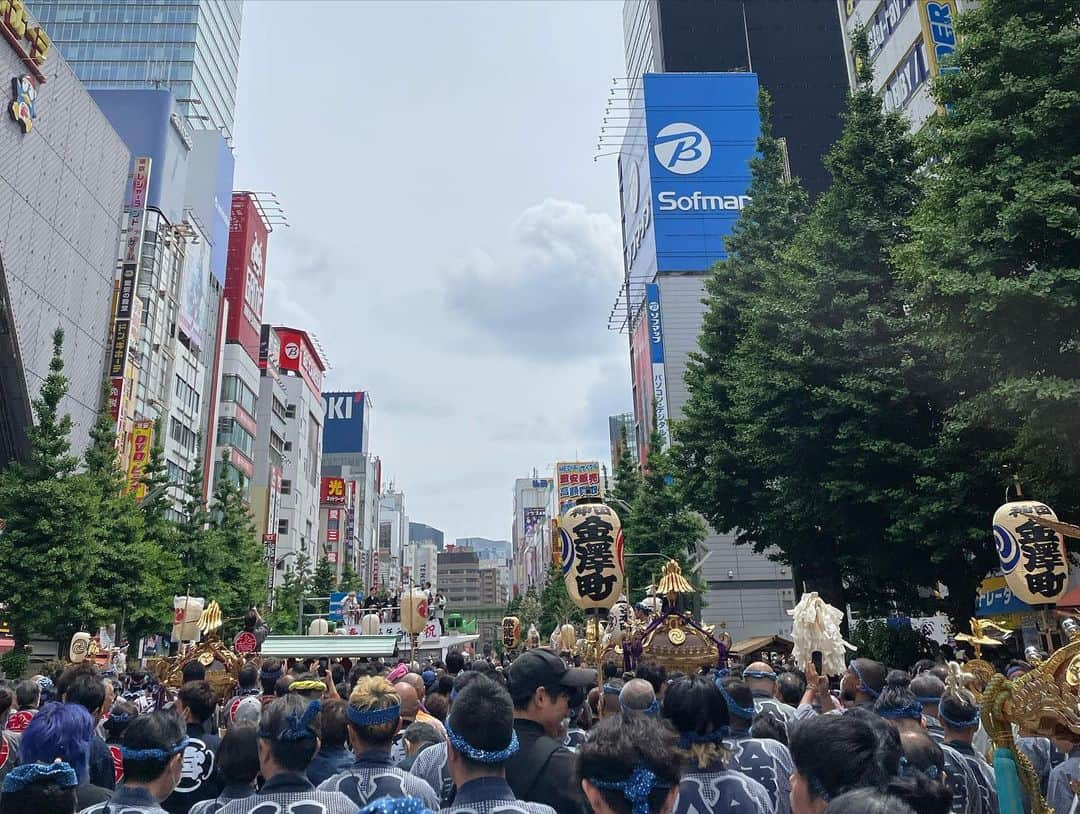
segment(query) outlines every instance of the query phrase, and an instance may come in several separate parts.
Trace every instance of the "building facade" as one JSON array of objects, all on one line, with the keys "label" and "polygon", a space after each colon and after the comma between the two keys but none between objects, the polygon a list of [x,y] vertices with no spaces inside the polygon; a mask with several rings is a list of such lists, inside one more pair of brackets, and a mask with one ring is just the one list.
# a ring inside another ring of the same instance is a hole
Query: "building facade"
[{"label": "building facade", "polygon": [[[111,303],[119,282],[117,254],[129,189],[130,151],[57,50],[37,35],[48,30],[28,15],[19,19],[24,34],[14,33],[7,19],[0,21],[7,35],[0,47],[0,62],[8,88],[14,78],[25,96],[7,103],[12,111],[0,124],[0,270],[0,468],[14,460],[25,460],[29,452],[27,430],[33,420],[30,406],[49,371],[54,329],[64,329],[63,357],[70,388],[60,408],[73,417],[72,452],[82,454],[102,401],[102,375],[108,354],[114,314]],[[132,303],[130,286],[125,296]]]},{"label": "building facade", "polygon": [[513,580],[510,587],[512,597],[522,594],[532,587],[542,586],[552,560],[551,520],[553,516],[555,495],[553,478],[541,478],[535,471],[532,477],[514,479],[514,516],[512,532],[513,559],[512,568]]},{"label": "building facade", "polygon": [[444,550],[444,532],[436,528],[426,524],[414,522],[410,522],[409,527],[409,539],[411,544],[432,544],[438,552]]},{"label": "building facade", "polygon": [[462,609],[492,608],[505,605],[505,600],[499,598],[498,587],[498,575],[493,568],[481,568],[479,555],[475,551],[456,549],[439,553],[437,564],[439,590],[445,595],[448,607],[453,610]]},{"label": "building facade", "polygon": [[411,574],[405,571],[405,557],[408,544],[408,531],[409,523],[405,505],[405,493],[392,488],[381,495],[379,503],[379,522],[377,556],[377,583],[380,589],[394,596],[411,577]]},{"label": "building facade", "polygon": [[882,97],[886,111],[900,111],[908,120],[913,131],[919,129],[938,109],[930,93],[931,80],[941,69],[941,58],[952,52],[956,44],[955,16],[976,4],[973,0],[949,0],[942,2],[923,0],[837,0],[837,8],[842,25],[849,81],[855,85],[855,71],[852,42],[855,33],[861,26],[866,28],[869,47],[869,58],[873,68],[873,88]]},{"label": "building facade", "polygon": [[828,187],[828,176],[820,159],[839,136],[848,83],[842,28],[829,1],[756,0],[752,4],[738,0],[625,0],[623,12],[624,44],[628,79],[631,84],[645,73],[754,72],[772,97],[774,134],[785,140],[792,174],[798,177],[813,195]]},{"label": "building facade", "polygon": [[264,535],[274,535],[268,542],[268,554],[281,564],[279,571],[293,567],[296,557],[303,555],[313,564],[320,555],[317,542],[319,532],[323,406],[321,396],[322,379],[327,365],[317,346],[305,330],[283,326],[264,326],[260,348],[261,379],[257,403],[257,434],[251,491],[253,512],[258,520],[265,517]]},{"label": "building facade", "polygon": [[624,413],[614,416],[610,416],[608,420],[609,428],[609,440],[611,455],[611,470],[613,474],[617,469],[620,461],[625,453],[629,453],[634,464],[638,466],[638,449],[635,440],[635,422],[633,413]]},{"label": "building facade", "polygon": [[47,25],[53,40],[87,88],[169,88],[181,105],[181,114],[194,128],[220,131],[231,141],[236,97],[242,12],[242,0],[189,0],[105,2],[78,0],[31,0],[26,5]]}]

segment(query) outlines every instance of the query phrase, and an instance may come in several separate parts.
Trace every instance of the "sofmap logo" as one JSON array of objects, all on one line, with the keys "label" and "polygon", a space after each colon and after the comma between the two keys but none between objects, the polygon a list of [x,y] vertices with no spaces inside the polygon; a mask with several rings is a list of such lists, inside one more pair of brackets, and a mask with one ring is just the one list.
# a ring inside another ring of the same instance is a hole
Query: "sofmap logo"
[{"label": "sofmap logo", "polygon": [[648,306],[648,318],[650,342],[657,345],[663,341],[662,326],[659,301],[649,301]]},{"label": "sofmap logo", "polygon": [[697,173],[707,165],[711,156],[711,144],[705,133],[693,124],[679,122],[670,124],[661,129],[657,134],[653,149],[657,159],[665,169],[677,174],[686,175]]},{"label": "sofmap logo", "polygon": [[284,350],[284,354],[288,359],[293,360],[297,359],[300,355],[300,347],[298,343],[290,342],[285,345]]}]

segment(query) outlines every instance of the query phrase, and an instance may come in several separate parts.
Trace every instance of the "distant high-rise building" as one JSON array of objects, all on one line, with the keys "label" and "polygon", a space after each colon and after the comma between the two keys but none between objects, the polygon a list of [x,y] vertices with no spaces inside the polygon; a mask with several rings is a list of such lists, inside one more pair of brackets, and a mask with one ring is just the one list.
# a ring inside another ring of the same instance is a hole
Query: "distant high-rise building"
[{"label": "distant high-rise building", "polygon": [[27,4],[87,89],[169,88],[180,105],[181,113],[194,128],[220,130],[231,141],[236,98],[242,9],[242,0],[171,0],[164,2],[61,0],[30,0]]},{"label": "distant high-rise building", "polygon": [[820,159],[839,136],[848,85],[846,61],[843,50],[844,36],[834,5],[828,0],[755,0],[752,4],[741,0],[626,0],[623,13],[624,41],[627,75],[632,81],[646,73],[753,72],[772,97],[774,134],[786,140],[792,175],[798,176],[813,195],[828,187],[829,179]]},{"label": "distant high-rise building", "polygon": [[615,472],[624,453],[629,453],[633,462],[638,464],[638,448],[635,442],[636,434],[634,413],[623,413],[609,417],[609,437],[611,453],[611,473]]},{"label": "distant high-rise building", "polygon": [[430,544],[434,546],[437,551],[442,551],[444,547],[444,532],[427,524],[415,522],[410,522],[408,531],[410,544],[420,545],[425,544]]}]

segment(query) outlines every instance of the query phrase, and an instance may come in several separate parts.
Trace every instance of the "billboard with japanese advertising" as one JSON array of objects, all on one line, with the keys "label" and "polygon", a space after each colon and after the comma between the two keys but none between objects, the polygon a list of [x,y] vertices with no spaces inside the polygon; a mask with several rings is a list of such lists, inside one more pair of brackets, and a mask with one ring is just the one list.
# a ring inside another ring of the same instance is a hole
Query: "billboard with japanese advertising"
[{"label": "billboard with japanese advertising", "polygon": [[558,510],[560,517],[581,498],[602,498],[603,494],[600,473],[600,465],[597,460],[587,462],[556,462],[556,481],[558,489]]},{"label": "billboard with japanese advertising", "polygon": [[324,410],[323,439],[323,455],[336,454],[363,453],[367,451],[368,429],[368,412],[366,408],[366,397],[363,391],[323,393]]},{"label": "billboard with japanese advertising", "polygon": [[528,537],[535,533],[546,521],[547,512],[545,508],[541,507],[524,507],[523,514],[524,535]]},{"label": "billboard with japanese advertising", "polygon": [[724,242],[745,205],[750,179],[749,160],[754,156],[760,127],[757,104],[758,84],[756,73],[729,73],[644,74],[641,89],[636,89],[629,105],[629,126],[648,138],[628,141],[619,157],[625,273],[633,280],[651,282],[657,273],[707,271],[716,261],[727,257]]},{"label": "billboard with japanese advertising", "polygon": [[346,501],[346,490],[345,479],[338,477],[321,477],[320,496],[320,504],[324,506],[332,506],[345,505]]},{"label": "billboard with japanese advertising", "polygon": [[269,230],[257,207],[254,196],[249,193],[234,193],[232,198],[225,286],[225,295],[231,305],[226,328],[226,341],[239,343],[253,360],[258,361],[266,274],[265,265]]},{"label": "billboard with japanese advertising", "polygon": [[300,330],[282,327],[274,327],[280,341],[280,352],[278,358],[278,366],[280,370],[295,372],[303,378],[314,394],[321,397],[321,387],[324,367],[319,354],[306,333]]},{"label": "billboard with japanese advertising", "polygon": [[142,479],[144,470],[152,449],[154,425],[152,421],[136,421],[133,427],[131,443],[132,454],[127,477],[127,491],[133,494],[138,501],[144,498],[147,491],[146,486]]},{"label": "billboard with japanese advertising", "polygon": [[637,444],[639,461],[645,461],[647,457],[647,442],[653,426],[653,387],[652,366],[648,335],[648,321],[646,317],[646,309],[642,307],[638,319],[633,328],[631,335],[631,357],[634,409],[637,432],[637,438],[631,440]]},{"label": "billboard with japanese advertising", "polygon": [[668,422],[668,403],[665,368],[664,340],[659,285],[651,282],[645,286],[646,292],[646,308],[644,318],[647,330],[651,379],[652,408],[657,428],[665,447],[671,444]]}]

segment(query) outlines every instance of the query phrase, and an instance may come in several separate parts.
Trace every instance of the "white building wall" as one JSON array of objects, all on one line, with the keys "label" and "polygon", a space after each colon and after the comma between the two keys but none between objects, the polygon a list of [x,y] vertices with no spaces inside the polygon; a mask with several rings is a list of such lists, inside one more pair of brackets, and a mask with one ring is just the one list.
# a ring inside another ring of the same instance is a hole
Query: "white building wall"
[{"label": "white building wall", "polygon": [[286,408],[291,417],[286,419],[284,428],[283,483],[288,485],[283,487],[278,516],[279,522],[277,546],[279,559],[289,552],[303,553],[314,562],[317,554],[315,543],[319,527],[319,498],[322,425],[322,406],[321,397],[314,395],[301,377],[283,375],[279,381],[284,385],[287,401]]}]

